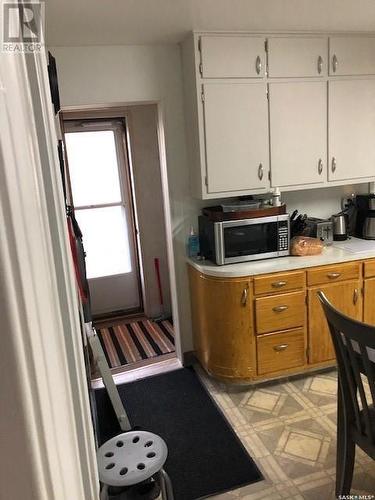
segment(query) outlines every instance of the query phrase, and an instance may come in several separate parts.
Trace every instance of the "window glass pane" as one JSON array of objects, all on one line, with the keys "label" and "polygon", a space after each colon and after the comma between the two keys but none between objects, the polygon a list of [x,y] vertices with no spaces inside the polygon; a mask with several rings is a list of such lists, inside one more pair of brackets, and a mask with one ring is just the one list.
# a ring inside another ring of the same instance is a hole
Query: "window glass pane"
[{"label": "window glass pane", "polygon": [[120,185],[114,135],[113,131],[90,131],[86,132],[72,132],[65,135],[69,169],[72,187],[73,199],[75,207],[119,202],[121,198]]},{"label": "window glass pane", "polygon": [[93,278],[131,272],[132,268],[130,252],[128,231],[124,207],[120,206],[111,207],[77,210],[75,213],[78,223],[83,234],[83,242],[86,254],[87,274],[87,278]]}]

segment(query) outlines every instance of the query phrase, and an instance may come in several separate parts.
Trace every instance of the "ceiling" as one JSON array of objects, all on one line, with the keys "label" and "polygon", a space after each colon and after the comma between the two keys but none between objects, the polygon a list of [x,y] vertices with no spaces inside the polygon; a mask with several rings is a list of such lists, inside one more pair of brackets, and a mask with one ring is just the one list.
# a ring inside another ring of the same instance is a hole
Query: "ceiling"
[{"label": "ceiling", "polygon": [[48,45],[57,46],[175,43],[180,41],[191,30],[350,30],[375,31],[375,0],[46,0],[46,32]]}]

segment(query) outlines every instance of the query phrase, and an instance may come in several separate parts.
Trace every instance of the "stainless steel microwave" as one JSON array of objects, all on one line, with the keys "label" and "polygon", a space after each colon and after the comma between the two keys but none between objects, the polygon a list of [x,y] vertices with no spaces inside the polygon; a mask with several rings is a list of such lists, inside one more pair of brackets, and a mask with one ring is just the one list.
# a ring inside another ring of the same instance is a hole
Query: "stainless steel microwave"
[{"label": "stainless steel microwave", "polygon": [[289,214],[283,214],[283,215],[217,222],[212,221],[205,215],[199,217],[199,228],[200,250],[201,256],[214,262],[218,265],[228,264],[284,256],[289,255],[289,243],[290,237]]}]

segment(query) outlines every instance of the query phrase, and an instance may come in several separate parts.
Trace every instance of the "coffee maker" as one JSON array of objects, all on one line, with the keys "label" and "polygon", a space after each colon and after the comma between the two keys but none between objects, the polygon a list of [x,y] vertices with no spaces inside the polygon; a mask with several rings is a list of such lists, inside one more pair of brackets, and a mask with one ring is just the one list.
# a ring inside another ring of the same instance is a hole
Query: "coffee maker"
[{"label": "coffee maker", "polygon": [[356,208],[357,216],[356,214],[355,236],[359,237],[364,239],[375,240],[375,192],[370,194],[362,195],[356,195]]}]

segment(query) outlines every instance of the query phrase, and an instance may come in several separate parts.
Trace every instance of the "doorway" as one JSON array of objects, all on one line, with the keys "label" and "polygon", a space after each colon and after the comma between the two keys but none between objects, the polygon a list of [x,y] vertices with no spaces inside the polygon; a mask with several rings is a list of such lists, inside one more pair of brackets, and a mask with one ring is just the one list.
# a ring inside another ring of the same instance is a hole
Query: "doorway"
[{"label": "doorway", "polygon": [[115,374],[176,359],[175,344],[175,329],[172,313],[167,236],[164,205],[166,194],[163,189],[158,124],[158,107],[154,104],[142,104],[119,109],[70,111],[63,113],[64,129],[70,191],[76,217],[82,231],[87,263],[87,272],[96,329],[109,365]]}]

